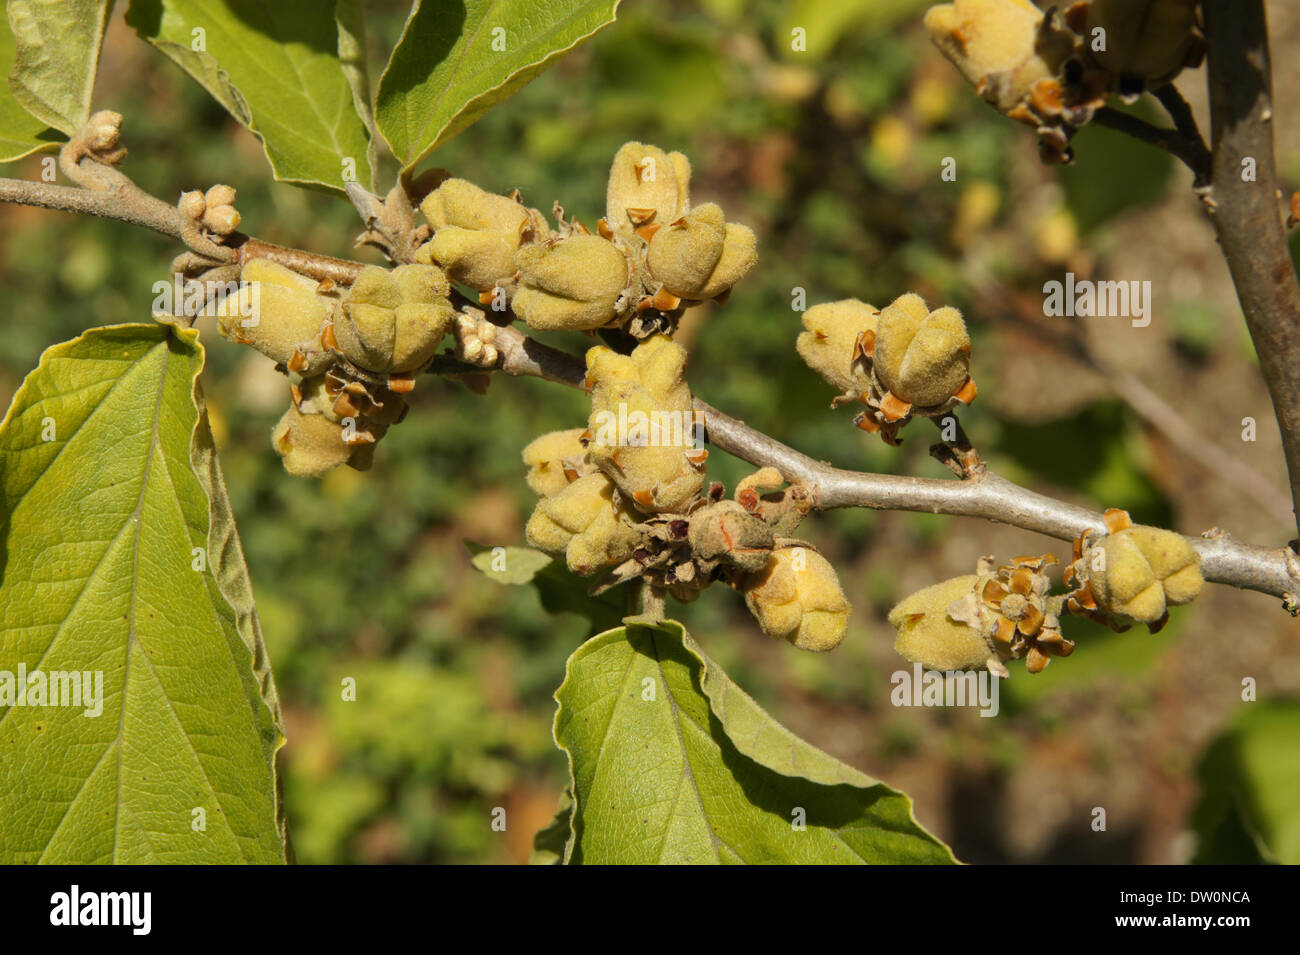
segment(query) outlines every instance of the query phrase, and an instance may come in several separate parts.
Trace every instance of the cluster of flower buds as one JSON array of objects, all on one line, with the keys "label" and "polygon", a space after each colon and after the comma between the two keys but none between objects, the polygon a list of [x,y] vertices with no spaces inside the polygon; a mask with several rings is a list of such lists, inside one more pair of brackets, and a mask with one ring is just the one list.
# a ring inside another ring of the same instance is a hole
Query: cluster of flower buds
[{"label": "cluster of flower buds", "polygon": [[919,296],[908,292],[882,311],[854,299],[813,306],[803,314],[804,332],[798,337],[797,348],[804,361],[840,392],[831,405],[860,401],[868,409],[855,420],[861,429],[878,434],[889,444],[898,444],[898,431],[915,415],[937,418],[946,414],[959,404],[969,404],[976,396],[976,386],[969,373],[971,346],[961,314],[950,306],[931,311]]},{"label": "cluster of flower buds", "polygon": [[1146,623],[1153,632],[1160,629],[1168,619],[1168,607],[1191,603],[1199,594],[1203,584],[1198,555],[1187,540],[1175,532],[1148,526],[1133,524],[1127,512],[1111,508],[1104,516],[1109,533],[1100,536],[1086,530],[1074,543],[1074,561],[1065,571],[1066,583],[1078,585],[1068,598],[1067,607],[1071,612],[1090,617],[1118,629],[1122,626],[1116,619]]},{"label": "cluster of flower buds", "polygon": [[889,620],[897,632],[895,648],[904,658],[935,670],[987,669],[1001,677],[1007,677],[1006,661],[1024,658],[1029,673],[1040,673],[1054,656],[1069,656],[1075,645],[1062,636],[1059,620],[1065,598],[1049,596],[1050,581],[1044,570],[1057,559],[1051,554],[1035,557],[1016,557],[1010,565],[996,566],[991,556],[980,559],[976,574],[954,578],[931,586],[907,597],[890,612]]},{"label": "cluster of flower buds", "polygon": [[239,294],[221,304],[219,326],[226,338],[251,346],[276,362],[289,378],[292,404],[272,432],[272,443],[290,474],[317,477],[344,463],[363,471],[371,466],[375,443],[406,414],[405,396],[414,386],[412,374],[430,361],[453,320],[448,280],[440,268],[423,264],[404,265],[391,270],[367,266],[349,289],[341,290],[331,282],[320,283],[267,259],[253,258],[242,268]]},{"label": "cluster of flower buds", "polygon": [[566,221],[561,206],[554,207],[558,227],[551,229],[540,211],[523,206],[517,192],[509,197],[490,194],[461,179],[446,179],[420,205],[434,235],[419,251],[417,259],[442,266],[453,280],[478,290],[484,305],[507,306],[532,329],[588,331],[620,325],[639,338],[669,327],[688,303],[723,298],[756,262],[755,236],[747,227],[727,222],[717,204],[689,205],[690,164],[683,155],[634,142],[623,145],[614,159],[607,186],[607,208],[594,233],[577,220]]},{"label": "cluster of flower buds", "polygon": [[1074,158],[1069,143],[1072,133],[1087,122],[1113,92],[1130,101],[1144,90],[1170,82],[1184,66],[1197,64],[1205,47],[1197,20],[1197,0],[1083,0],[1045,12],[1028,0],[957,0],[930,8],[924,22],[935,44],[987,101],[1004,114],[1037,129],[1042,158],[1047,162],[1068,163]]},{"label": "cluster of flower buds", "polygon": [[1066,613],[1085,616],[1118,630],[1128,629],[1126,621],[1145,622],[1154,633],[1168,620],[1168,607],[1189,603],[1198,596],[1203,583],[1198,555],[1186,539],[1172,531],[1133,524],[1127,512],[1113,508],[1104,514],[1108,534],[1083,533],[1074,543],[1073,561],[1064,571],[1065,583],[1076,589],[1053,597],[1046,569],[1057,562],[1053,555],[1015,558],[1010,565],[995,566],[992,557],[981,558],[976,574],[950,579],[909,595],[890,612],[889,620],[897,632],[895,649],[909,660],[937,670],[987,669],[1005,678],[1007,661],[1024,658],[1029,673],[1041,672],[1054,656],[1070,656],[1075,645],[1061,634],[1060,619]]},{"label": "cluster of flower buds", "polygon": [[587,577],[606,570],[594,593],[636,578],[684,603],[693,600],[711,583],[721,581],[739,589],[764,632],[810,650],[829,650],[843,640],[850,608],[831,566],[812,546],[789,537],[811,506],[804,487],[788,486],[775,468],[764,468],[740,482],[731,501],[718,482],[704,490],[705,449],[694,447],[696,417],[684,375],[685,350],[662,334],[644,340],[627,356],[599,346],[588,351],[587,361],[592,410],[587,428],[555,432],[538,437],[522,451],[529,485],[541,498],[525,529],[529,542],[548,553],[563,554],[571,571]]},{"label": "cluster of flower buds", "polygon": [[641,535],[636,526],[645,516],[685,512],[701,498],[707,450],[695,446],[696,416],[684,375],[686,349],[661,334],[641,342],[628,356],[604,347],[591,348],[586,356],[592,407],[587,429],[557,432],[542,436],[525,448],[522,456],[529,469],[528,484],[542,497],[526,530],[531,543],[551,553],[565,553],[570,569],[584,576],[631,559]]},{"label": "cluster of flower buds", "polygon": [[591,397],[591,414],[586,429],[562,431],[543,435],[524,449],[524,464],[528,465],[528,485],[541,496],[526,531],[530,543],[552,554],[564,554],[570,570],[583,576],[629,561],[643,536],[642,516],[685,511],[702,495],[706,450],[693,447],[695,417],[685,376],[686,350],[665,335],[654,335],[625,356],[600,346],[588,351],[588,387]]},{"label": "cluster of flower buds", "polygon": [[183,216],[197,223],[205,230],[219,236],[227,236],[236,231],[241,221],[241,216],[235,208],[236,190],[231,186],[218,184],[211,187],[206,192],[192,191],[182,194],[178,203],[178,209]]}]

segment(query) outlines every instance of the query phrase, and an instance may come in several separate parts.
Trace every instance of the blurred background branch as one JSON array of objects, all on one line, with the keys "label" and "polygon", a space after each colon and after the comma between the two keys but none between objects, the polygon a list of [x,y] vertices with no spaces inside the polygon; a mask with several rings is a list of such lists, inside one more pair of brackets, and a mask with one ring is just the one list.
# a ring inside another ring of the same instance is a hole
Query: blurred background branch
[{"label": "blurred background branch", "polygon": [[1213,215],[1219,237],[1271,397],[1280,429],[1290,480],[1294,522],[1300,520],[1300,284],[1290,255],[1279,204],[1281,194],[1275,162],[1272,73],[1267,22],[1263,0],[1206,0],[1203,7],[1208,48],[1208,69],[1214,162]]}]

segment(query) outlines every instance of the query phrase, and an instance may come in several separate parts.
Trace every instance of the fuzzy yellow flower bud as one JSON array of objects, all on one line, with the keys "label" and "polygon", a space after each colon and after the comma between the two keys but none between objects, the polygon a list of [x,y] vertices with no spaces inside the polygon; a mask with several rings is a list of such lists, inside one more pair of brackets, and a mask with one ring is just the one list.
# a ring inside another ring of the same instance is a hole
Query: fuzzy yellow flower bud
[{"label": "fuzzy yellow flower bud", "polygon": [[648,224],[667,226],[686,212],[689,206],[690,164],[684,155],[676,152],[669,154],[657,147],[630,141],[620,148],[612,164],[607,186],[606,222],[614,230],[629,230]]},{"label": "fuzzy yellow flower bud", "polygon": [[839,645],[846,634],[848,617],[851,609],[832,566],[815,550],[796,541],[778,541],[778,549],[772,551],[764,571],[746,580],[744,585],[746,604],[766,635],[775,638],[784,638],[798,648],[813,651],[828,651]]},{"label": "fuzzy yellow flower bud", "polygon": [[1092,0],[1087,9],[1086,35],[1098,41],[1087,44],[1088,55],[1101,67],[1118,77],[1120,93],[1136,96],[1146,87],[1157,87],[1174,78],[1190,60],[1196,60],[1204,46],[1197,28],[1196,19],[1197,0]]},{"label": "fuzzy yellow flower bud", "polygon": [[237,229],[241,221],[241,216],[233,206],[236,198],[236,190],[228,185],[218,184],[208,189],[204,196],[204,208],[201,221],[204,228],[218,235],[229,235]]},{"label": "fuzzy yellow flower bud", "polygon": [[432,357],[450,325],[455,313],[448,299],[449,286],[445,275],[438,267],[408,263],[390,271],[374,266],[366,267],[346,295],[334,330],[340,351],[358,367],[378,373],[415,371]]},{"label": "fuzzy yellow flower bud", "polygon": [[321,332],[333,313],[334,301],[317,293],[318,282],[267,259],[253,258],[246,263],[241,272],[241,287],[238,294],[226,300],[219,313],[219,328],[222,335],[234,341],[252,346],[274,361],[287,365],[297,352],[306,358],[307,364],[295,369],[307,375],[320,374],[333,360],[320,343]]},{"label": "fuzzy yellow flower bud", "polygon": [[756,240],[753,232],[746,226],[726,222],[721,207],[710,203],[695,208],[679,219],[658,229],[651,239],[647,253],[647,265],[654,279],[672,294],[689,300],[704,300],[723,294],[745,275],[757,261]]},{"label": "fuzzy yellow flower bud", "polygon": [[906,659],[930,669],[944,671],[986,668],[990,659],[997,659],[998,654],[976,628],[949,615],[949,609],[953,604],[975,594],[979,575],[968,575],[947,580],[927,587],[908,596],[890,611],[888,621],[897,631],[895,650]]},{"label": "fuzzy yellow flower bud", "polygon": [[534,492],[543,497],[557,494],[569,485],[584,469],[585,447],[581,440],[584,428],[545,433],[531,442],[522,450],[523,463],[529,468],[525,481]]},{"label": "fuzzy yellow flower bud", "polygon": [[1100,608],[1141,622],[1152,623],[1164,616],[1167,606],[1188,604],[1199,595],[1203,581],[1197,553],[1186,539],[1174,532],[1153,527],[1137,525],[1105,536],[1084,553],[1079,565]]},{"label": "fuzzy yellow flower bud", "polygon": [[958,392],[969,378],[970,341],[960,312],[948,306],[931,312],[919,295],[907,293],[883,310],[879,318],[873,361],[878,380],[899,399],[916,406],[929,407],[941,405]]},{"label": "fuzzy yellow flower bud", "polygon": [[547,230],[540,214],[511,198],[490,193],[463,179],[448,179],[422,201],[421,210],[435,231],[433,238],[422,247],[423,256],[442,266],[453,280],[481,291],[488,290],[512,277],[516,269],[515,256],[523,242],[545,237]]},{"label": "fuzzy yellow flower bud", "polygon": [[551,553],[564,553],[569,570],[583,576],[591,575],[601,568],[621,563],[632,555],[638,541],[638,535],[631,525],[630,513],[613,503],[614,487],[603,474],[593,473],[570,483],[558,493],[541,499],[526,526],[527,539],[534,546]]},{"label": "fuzzy yellow flower bud", "polygon": [[859,342],[864,334],[877,332],[879,310],[855,298],[812,306],[803,313],[802,322],[805,331],[799,335],[796,345],[800,357],[831,386],[844,393],[864,392],[867,388],[869,376],[863,364],[856,360]]},{"label": "fuzzy yellow flower bud", "polygon": [[613,243],[597,235],[574,234],[557,241],[524,246],[517,258],[521,286],[512,300],[513,311],[532,328],[539,330],[592,330],[607,324],[617,316],[620,300],[629,285],[630,272],[628,258]]},{"label": "fuzzy yellow flower bud", "polygon": [[302,414],[296,407],[289,407],[272,432],[272,446],[281,457],[286,471],[294,476],[318,477],[350,460],[356,449],[345,441],[344,427],[322,414]]},{"label": "fuzzy yellow flower bud", "polygon": [[934,43],[971,84],[975,85],[985,100],[1004,113],[1012,113],[1024,100],[1036,82],[1054,76],[1071,49],[1064,37],[1049,44],[1043,43],[1040,33],[1044,13],[1029,0],[957,0],[928,9],[923,22]]},{"label": "fuzzy yellow flower bud", "polygon": [[702,448],[697,447],[696,421],[684,372],[687,351],[665,335],[655,335],[638,345],[630,355],[621,355],[601,345],[587,352],[588,381],[591,386],[592,410],[588,426],[592,436],[588,450],[591,460],[644,512],[681,511],[698,496],[704,481]]}]

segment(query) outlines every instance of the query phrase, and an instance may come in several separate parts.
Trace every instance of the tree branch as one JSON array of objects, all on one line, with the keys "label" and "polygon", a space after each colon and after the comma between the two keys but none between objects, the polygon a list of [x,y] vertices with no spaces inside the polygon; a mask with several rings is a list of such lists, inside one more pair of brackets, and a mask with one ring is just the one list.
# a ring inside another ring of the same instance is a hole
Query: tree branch
[{"label": "tree branch", "polygon": [[[1068,542],[1085,529],[1105,530],[1101,514],[1020,487],[987,470],[974,471],[966,480],[941,480],[848,471],[817,461],[696,399],[695,406],[705,414],[708,441],[717,448],[757,466],[775,466],[788,481],[804,484],[817,508],[864,507],[973,517],[1004,523]],[[1290,612],[1300,612],[1300,557],[1290,550],[1264,548],[1235,542],[1218,530],[1188,540],[1200,555],[1205,579],[1280,597]],[[152,197],[110,190],[95,190],[0,178],[0,201],[100,216],[139,225],[184,242],[180,211]],[[586,365],[581,359],[534,340],[509,324],[499,327],[496,338],[500,369],[511,375],[532,376],[578,388],[585,387]],[[263,256],[316,279],[348,285],[358,276],[364,264],[273,245],[238,233],[227,240],[237,263]]]},{"label": "tree branch", "polygon": [[144,227],[181,241],[182,218],[177,208],[152,197],[146,203],[137,195],[115,191],[102,191],[35,181],[0,178],[0,202],[39,207],[60,211],[79,213],[117,220]]},{"label": "tree branch", "polygon": [[1267,27],[1263,0],[1207,0],[1203,7],[1208,48],[1208,78],[1212,121],[1214,222],[1274,406],[1288,468],[1294,514],[1300,521],[1300,286],[1289,254],[1279,206],[1272,128],[1271,73]]},{"label": "tree branch", "polygon": [[[1068,542],[1087,529],[1105,533],[1102,514],[1025,489],[987,470],[966,480],[944,480],[848,471],[817,461],[697,399],[694,406],[704,413],[708,441],[717,448],[756,466],[775,466],[787,481],[805,484],[817,509],[852,507],[923,512],[979,518],[1025,529]],[[1200,555],[1205,579],[1282,598],[1290,609],[1300,606],[1300,560],[1285,549],[1257,547],[1235,541],[1216,529],[1188,540]],[[530,338],[511,325],[499,329],[496,343],[501,355],[501,369],[508,374],[538,377],[577,388],[585,386],[586,366],[581,359]]]}]

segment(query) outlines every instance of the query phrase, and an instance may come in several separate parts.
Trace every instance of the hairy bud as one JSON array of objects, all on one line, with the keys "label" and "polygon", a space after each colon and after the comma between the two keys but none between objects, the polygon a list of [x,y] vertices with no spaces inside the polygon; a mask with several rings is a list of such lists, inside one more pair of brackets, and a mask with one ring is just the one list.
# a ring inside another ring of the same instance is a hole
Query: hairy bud
[{"label": "hairy bud", "polygon": [[1203,582],[1198,555],[1185,538],[1174,532],[1153,527],[1137,525],[1106,535],[1086,549],[1076,566],[1078,574],[1087,581],[1093,597],[1100,609],[1147,623],[1158,621],[1165,615],[1167,607],[1190,603],[1199,595]]},{"label": "hairy bud", "polygon": [[975,596],[979,575],[966,575],[935,584],[909,595],[889,612],[888,621],[897,631],[895,650],[906,659],[930,669],[944,671],[988,668],[991,660],[998,661],[998,654],[977,626],[952,618],[949,608]]},{"label": "hairy bud", "polygon": [[317,293],[318,282],[267,259],[253,258],[246,263],[241,272],[241,288],[237,297],[226,301],[219,318],[219,328],[224,337],[240,343],[250,345],[276,362],[288,365],[297,353],[303,359],[296,369],[307,376],[321,374],[334,360],[319,340],[323,329],[333,314],[334,301]]},{"label": "hairy bud", "polygon": [[525,481],[534,492],[543,497],[558,494],[574,480],[591,470],[585,462],[586,449],[581,439],[584,432],[581,428],[546,433],[530,442],[522,451],[523,462],[529,468]]},{"label": "hairy bud", "polygon": [[513,277],[516,268],[515,257],[522,244],[545,238],[548,232],[540,213],[511,198],[490,193],[463,179],[448,179],[422,201],[421,210],[435,231],[432,239],[422,247],[423,256],[442,266],[453,280],[483,292]]},{"label": "hairy bud", "polygon": [[782,539],[771,553],[765,569],[759,574],[746,578],[743,585],[747,605],[765,634],[774,638],[784,638],[798,648],[813,651],[828,651],[839,645],[846,634],[848,617],[851,609],[832,566],[810,546],[798,541]]},{"label": "hairy bud", "polygon": [[759,574],[766,569],[775,541],[771,527],[761,519],[750,513],[737,502],[724,500],[703,507],[691,514],[688,533],[689,546],[697,558],[709,564],[727,564],[744,573]]},{"label": "hairy bud", "polygon": [[573,234],[562,239],[527,246],[520,250],[517,261],[521,286],[515,294],[512,304],[513,311],[532,328],[539,330],[593,330],[609,323],[617,316],[620,299],[629,285],[629,263],[624,253],[611,242],[597,235]]},{"label": "hairy bud", "polygon": [[612,163],[607,186],[606,222],[614,231],[628,231],[646,225],[666,226],[687,212],[689,207],[690,163],[684,155],[676,152],[669,154],[657,147],[630,141],[620,148]]},{"label": "hairy bud", "polygon": [[796,345],[800,357],[831,386],[847,394],[859,393],[867,390],[869,377],[865,363],[859,361],[859,343],[865,334],[876,335],[880,311],[856,298],[813,306],[803,313],[802,323],[806,331],[799,335]]},{"label": "hairy bud", "polygon": [[569,570],[583,576],[591,575],[601,568],[619,564],[631,557],[639,537],[631,525],[630,515],[614,501],[614,487],[603,474],[593,473],[573,481],[557,493],[540,499],[526,527],[526,535],[531,544],[550,553],[564,553]]},{"label": "hairy bud", "polygon": [[272,445],[281,457],[286,471],[295,476],[318,477],[335,468],[350,461],[356,448],[345,442],[344,427],[322,414],[303,414],[295,407],[290,406],[272,431]]},{"label": "hairy bud", "polygon": [[408,264],[390,271],[374,266],[366,267],[346,295],[334,330],[339,349],[345,357],[359,367],[375,373],[408,372],[418,369],[432,357],[451,323],[454,312],[448,299],[449,285],[443,272],[435,266]]},{"label": "hairy bud", "polygon": [[950,307],[930,311],[919,295],[907,293],[883,310],[880,316],[873,360],[876,373],[882,385],[901,400],[915,406],[929,407],[942,405],[960,391],[969,378],[971,344],[959,311]]},{"label": "hairy bud", "polygon": [[1043,12],[1029,0],[958,0],[933,7],[925,15],[924,24],[935,44],[971,84],[976,85],[984,99],[1003,113],[1012,113],[1026,98],[1036,83],[1055,76],[1066,49],[1045,49],[1039,41]]},{"label": "hairy bud", "polygon": [[710,203],[695,208],[679,219],[658,229],[650,240],[646,262],[653,279],[674,295],[689,300],[705,300],[725,293],[750,270],[757,261],[756,240],[753,231],[744,226],[726,222],[721,207]]},{"label": "hairy bud", "polygon": [[694,418],[690,391],[684,376],[686,350],[664,335],[655,335],[638,345],[631,355],[621,355],[601,345],[587,352],[588,383],[591,387],[592,412],[589,421],[591,459],[644,513],[679,512],[698,496],[704,482],[702,449],[694,448]]}]

